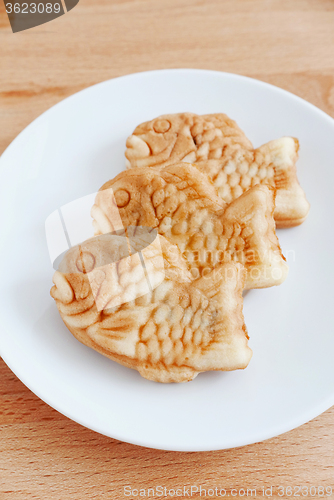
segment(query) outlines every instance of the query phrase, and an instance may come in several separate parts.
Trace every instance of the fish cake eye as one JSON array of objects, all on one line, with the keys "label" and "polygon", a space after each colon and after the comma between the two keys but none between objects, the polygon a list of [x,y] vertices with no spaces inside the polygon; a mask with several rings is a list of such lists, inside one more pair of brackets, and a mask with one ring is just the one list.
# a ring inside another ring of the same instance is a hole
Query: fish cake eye
[{"label": "fish cake eye", "polygon": [[130,201],[131,197],[130,193],[127,190],[123,189],[118,189],[114,194],[115,199],[117,207],[122,208],[126,206],[127,206]]},{"label": "fish cake eye", "polygon": [[154,122],[153,127],[154,131],[158,133],[163,133],[167,132],[170,128],[171,127],[171,123],[167,120],[165,119],[161,119]]},{"label": "fish cake eye", "polygon": [[77,258],[76,265],[78,271],[85,274],[90,272],[94,269],[95,263],[95,259],[94,255],[90,252],[86,251],[81,251],[79,257]]}]

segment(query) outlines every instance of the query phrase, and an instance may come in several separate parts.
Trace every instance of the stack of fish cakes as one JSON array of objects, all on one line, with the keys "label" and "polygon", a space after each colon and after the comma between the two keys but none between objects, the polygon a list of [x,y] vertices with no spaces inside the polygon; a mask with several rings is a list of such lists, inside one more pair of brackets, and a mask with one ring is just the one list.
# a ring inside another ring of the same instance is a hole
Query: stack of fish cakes
[{"label": "stack of fish cakes", "polygon": [[51,294],[66,325],[78,340],[121,364],[136,369],[145,378],[160,382],[180,382],[192,380],[198,373],[210,370],[233,370],[247,367],[252,354],[242,312],[242,291],[246,288],[263,288],[281,284],[286,279],[288,269],[275,232],[275,227],[290,227],[303,223],[310,208],[296,175],[299,144],[295,138],[285,137],[255,149],[234,121],[222,114],[200,116],[190,113],[162,116],[138,126],[126,142],[126,170],[104,184],[98,193],[91,211],[96,237],[69,250],[55,275]]}]

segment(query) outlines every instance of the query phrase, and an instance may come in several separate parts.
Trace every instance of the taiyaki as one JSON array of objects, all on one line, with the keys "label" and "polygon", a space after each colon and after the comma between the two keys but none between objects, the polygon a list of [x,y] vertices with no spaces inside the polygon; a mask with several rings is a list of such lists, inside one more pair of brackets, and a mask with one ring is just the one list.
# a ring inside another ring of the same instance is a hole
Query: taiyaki
[{"label": "taiyaki", "polygon": [[[147,379],[160,382],[183,382],[191,380],[200,372],[212,370],[232,370],[246,368],[253,353],[248,345],[248,337],[242,313],[242,292],[245,276],[243,265],[236,263],[223,264],[211,271],[208,275],[197,280],[193,279],[178,248],[162,236],[157,235],[153,242],[144,251],[146,269],[151,269],[151,275],[157,267],[158,276],[163,268],[164,276],[158,285],[144,293],[147,282],[144,277],[142,262],[137,253],[131,250],[141,248],[146,237],[140,236],[137,242],[134,229],[126,244],[119,235],[107,234],[93,238],[69,250],[54,275],[51,295],[55,300],[60,314],[66,326],[79,341],[113,360],[136,370]],[[115,261],[117,251],[119,260]],[[117,273],[113,273],[116,265]]]},{"label": "taiyaki", "polygon": [[219,196],[226,202],[231,202],[251,187],[259,184],[272,186],[276,190],[275,210],[274,215],[277,227],[291,227],[301,224],[305,219],[309,210],[309,205],[297,178],[295,165],[298,158],[299,143],[296,138],[285,137],[272,141],[254,150],[251,143],[235,122],[223,114],[198,115],[190,113],[164,115],[138,126],[126,141],[126,168],[167,166],[181,161],[194,164],[211,179],[218,191]]},{"label": "taiyaki", "polygon": [[154,228],[172,243],[177,245],[189,265],[194,278],[198,278],[210,272],[216,265],[233,261],[242,263],[247,268],[246,288],[261,288],[281,284],[287,276],[288,267],[282,254],[275,231],[275,222],[273,218],[274,202],[274,189],[264,185],[256,185],[230,204],[225,203],[218,195],[215,188],[206,175],[202,173],[193,165],[181,163],[161,168],[144,167],[125,171],[106,183],[97,194],[91,213],[96,235],[108,233],[121,228],[117,225],[120,220],[124,228],[137,225]]}]

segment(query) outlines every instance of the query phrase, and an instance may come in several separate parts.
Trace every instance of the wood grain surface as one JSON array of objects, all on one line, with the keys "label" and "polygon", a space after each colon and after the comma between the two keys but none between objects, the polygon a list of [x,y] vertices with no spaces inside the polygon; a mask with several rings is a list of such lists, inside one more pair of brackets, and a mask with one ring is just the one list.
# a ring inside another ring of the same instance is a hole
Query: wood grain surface
[{"label": "wood grain surface", "polygon": [[[204,68],[244,74],[273,84],[295,93],[334,116],[334,0],[83,0],[69,13],[45,25],[13,35],[1,0],[0,2],[0,154],[21,130],[44,111],[67,96],[94,83],[129,73],[162,68]],[[226,488],[227,496],[243,497],[244,490],[257,488],[257,497],[264,497],[262,488],[273,486],[272,498],[289,498],[289,491],[280,497],[278,486],[332,486],[334,491],[334,408],[309,423],[282,436],[257,444],[231,450],[203,453],[164,452],[142,448],[110,439],[83,428],[49,407],[28,390],[0,360],[0,499],[109,499],[138,498],[125,495],[124,486],[139,489],[160,486],[168,489],[194,486]],[[292,489],[292,496],[296,493],[305,498],[319,498],[313,493]],[[195,494],[191,498],[213,498],[203,492]]]}]

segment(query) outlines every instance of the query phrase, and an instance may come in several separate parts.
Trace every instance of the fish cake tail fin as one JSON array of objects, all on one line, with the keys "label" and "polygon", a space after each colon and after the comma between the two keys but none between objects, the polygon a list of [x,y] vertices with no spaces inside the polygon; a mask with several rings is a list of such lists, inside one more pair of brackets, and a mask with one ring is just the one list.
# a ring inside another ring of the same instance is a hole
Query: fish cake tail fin
[{"label": "fish cake tail fin", "polygon": [[232,235],[229,242],[230,253],[232,260],[241,262],[246,266],[247,274],[245,288],[263,288],[281,284],[287,278],[288,267],[283,256],[275,230],[275,221],[273,217],[275,205],[275,190],[265,185],[257,185],[246,192],[227,207],[222,217],[223,224],[238,227],[238,237]]},{"label": "fish cake tail fin", "polygon": [[191,286],[191,307],[197,307],[199,296],[203,297],[207,304],[201,303],[204,313],[202,317],[203,328],[210,339],[202,350],[200,355],[193,362],[193,366],[197,371],[214,370],[220,370],[227,371],[246,368],[252,356],[252,351],[248,345],[248,336],[243,314],[243,300],[242,293],[245,285],[246,271],[244,266],[239,263],[232,262],[219,265],[206,275],[194,281]]},{"label": "fish cake tail fin", "polygon": [[223,294],[234,293],[241,294],[245,285],[246,275],[247,273],[245,268],[241,263],[233,262],[222,264],[216,266],[212,270],[196,280],[192,282],[191,287],[193,290],[197,290],[204,294],[209,300],[218,298]]},{"label": "fish cake tail fin", "polygon": [[306,219],[310,206],[306,198],[305,194],[298,181],[296,169],[296,163],[298,159],[299,143],[297,139],[290,137],[285,137],[268,142],[255,151],[255,157],[260,154],[266,163],[274,169],[274,184],[276,192],[276,205],[274,214],[277,227],[291,227],[299,225]]}]

